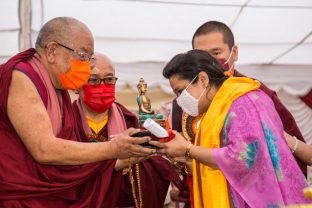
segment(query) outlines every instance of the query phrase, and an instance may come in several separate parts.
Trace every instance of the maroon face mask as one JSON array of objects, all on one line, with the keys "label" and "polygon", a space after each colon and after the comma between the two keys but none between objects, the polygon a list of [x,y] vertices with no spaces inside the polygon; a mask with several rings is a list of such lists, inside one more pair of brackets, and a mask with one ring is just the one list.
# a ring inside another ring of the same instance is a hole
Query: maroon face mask
[{"label": "maroon face mask", "polygon": [[227,60],[223,58],[221,58],[217,59],[219,63],[223,68],[224,71],[232,70],[232,69],[234,65],[234,64],[231,66],[230,67],[228,63],[229,61],[232,56],[233,52],[233,48],[232,47],[229,58]]},{"label": "maroon face mask", "polygon": [[102,84],[98,85],[85,85],[83,88],[84,95],[83,98],[83,102],[91,109],[96,112],[101,113],[102,113],[109,109],[114,101],[115,101],[115,84]]},{"label": "maroon face mask", "polygon": [[230,68],[227,62],[225,61],[228,61],[222,58],[219,59],[217,59],[219,63],[222,67],[224,71],[226,71],[230,69]]}]

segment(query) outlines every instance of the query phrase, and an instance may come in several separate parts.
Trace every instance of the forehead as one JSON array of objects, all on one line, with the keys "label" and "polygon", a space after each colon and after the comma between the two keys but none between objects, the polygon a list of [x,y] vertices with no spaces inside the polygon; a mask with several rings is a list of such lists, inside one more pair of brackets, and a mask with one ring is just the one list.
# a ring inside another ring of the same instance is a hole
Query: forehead
[{"label": "forehead", "polygon": [[223,48],[228,48],[227,44],[224,42],[223,38],[223,34],[220,32],[213,32],[209,33],[195,37],[194,42],[194,47],[195,49],[199,49],[207,51],[209,51],[216,48],[225,49]]},{"label": "forehead", "polygon": [[189,80],[184,79],[180,78],[182,77],[178,75],[174,75],[169,78],[169,81],[172,88],[175,93],[180,90],[182,90],[187,87],[190,82]]},{"label": "forehead", "polygon": [[74,48],[78,51],[87,52],[85,53],[93,54],[94,52],[94,43],[92,35],[89,34],[91,33],[85,32],[80,32],[78,36],[76,37],[74,42],[75,46]]},{"label": "forehead", "polygon": [[91,70],[91,75],[97,75],[102,76],[111,75],[115,75],[115,71],[113,65],[110,61],[103,58],[96,58],[96,63],[95,67]]}]

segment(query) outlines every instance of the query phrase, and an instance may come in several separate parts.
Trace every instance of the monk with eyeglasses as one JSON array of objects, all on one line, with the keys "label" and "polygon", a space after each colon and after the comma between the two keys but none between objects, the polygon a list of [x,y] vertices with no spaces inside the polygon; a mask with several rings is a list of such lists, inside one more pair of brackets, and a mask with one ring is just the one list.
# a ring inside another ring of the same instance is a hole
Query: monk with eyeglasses
[{"label": "monk with eyeglasses", "polygon": [[0,207],[54,207],[111,207],[106,205],[111,199],[106,197],[105,193],[109,192],[112,187],[110,176],[106,171],[118,167],[113,159],[124,159],[134,157],[146,157],[156,152],[152,149],[144,148],[140,144],[149,141],[149,137],[136,138],[130,136],[138,131],[133,128],[116,132],[112,140],[105,142],[86,142],[86,138],[81,137],[70,98],[67,89],[79,89],[87,83],[90,77],[90,70],[95,61],[92,57],[94,49],[94,42],[92,34],[86,25],[76,19],[68,17],[59,17],[49,21],[40,29],[35,48],[31,48],[16,55],[0,66],[0,87],[1,91],[0,108],[0,168]]},{"label": "monk with eyeglasses", "polygon": [[[113,64],[109,58],[103,54],[99,53],[94,53],[95,64],[91,71],[91,75],[87,84],[79,90],[79,98],[73,102],[74,109],[82,138],[86,138],[86,142],[97,143],[108,142],[122,132],[131,127],[138,128],[138,120],[136,116],[122,105],[115,101],[115,84],[118,79],[115,75],[115,70]],[[106,207],[140,207],[153,208],[163,207],[170,181],[179,183],[179,179],[175,170],[168,161],[159,156],[145,157],[138,157],[134,156],[128,159],[107,160],[107,163],[111,163],[115,165],[103,170],[106,175],[105,179],[109,185],[109,190],[98,197],[104,197],[110,200],[104,201]]]}]

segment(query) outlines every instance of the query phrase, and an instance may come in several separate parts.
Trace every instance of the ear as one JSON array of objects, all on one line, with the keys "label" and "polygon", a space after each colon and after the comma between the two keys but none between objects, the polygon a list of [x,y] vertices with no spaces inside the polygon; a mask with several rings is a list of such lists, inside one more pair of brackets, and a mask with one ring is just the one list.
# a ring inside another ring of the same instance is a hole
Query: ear
[{"label": "ear", "polygon": [[57,44],[54,42],[49,42],[46,46],[46,53],[47,61],[51,64],[55,62],[56,60],[56,52]]},{"label": "ear", "polygon": [[233,60],[236,62],[238,59],[238,49],[237,45],[234,45],[233,48]]},{"label": "ear", "polygon": [[203,88],[207,88],[209,84],[209,78],[208,74],[204,71],[201,71],[198,75],[198,80],[201,84]]}]

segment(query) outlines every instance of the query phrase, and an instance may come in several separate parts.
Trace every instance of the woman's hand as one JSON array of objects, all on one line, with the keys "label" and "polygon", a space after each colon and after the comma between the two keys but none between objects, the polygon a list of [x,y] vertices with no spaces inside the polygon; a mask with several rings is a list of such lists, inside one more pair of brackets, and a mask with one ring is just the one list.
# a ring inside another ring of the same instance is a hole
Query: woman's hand
[{"label": "woman's hand", "polygon": [[296,142],[298,142],[296,137],[294,137],[290,135],[284,131],[284,135],[287,142],[289,148],[294,152],[297,148],[298,144],[296,146]]},{"label": "woman's hand", "polygon": [[184,157],[189,143],[181,134],[176,131],[173,131],[175,138],[168,142],[150,141],[149,143],[156,146],[160,148],[160,149],[157,150],[157,153],[160,154],[165,155],[171,158],[180,157]]}]

